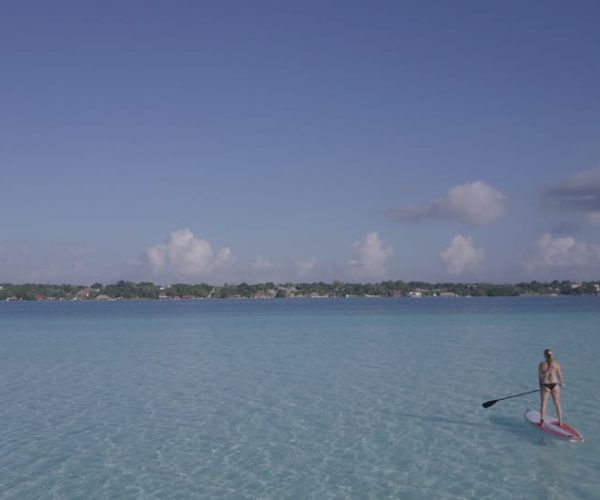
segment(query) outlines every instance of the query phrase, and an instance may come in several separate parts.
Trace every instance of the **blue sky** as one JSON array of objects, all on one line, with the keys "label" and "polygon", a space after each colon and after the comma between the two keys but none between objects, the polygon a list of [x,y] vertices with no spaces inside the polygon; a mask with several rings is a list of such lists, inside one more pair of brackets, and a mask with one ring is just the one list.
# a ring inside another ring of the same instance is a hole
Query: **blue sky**
[{"label": "blue sky", "polygon": [[0,282],[111,282],[122,279],[168,282],[351,281],[407,280],[507,282],[560,279],[600,280],[600,2],[582,1],[332,2],[192,2],[186,1],[20,2],[4,5],[0,25],[0,197],[3,214],[0,224]]}]

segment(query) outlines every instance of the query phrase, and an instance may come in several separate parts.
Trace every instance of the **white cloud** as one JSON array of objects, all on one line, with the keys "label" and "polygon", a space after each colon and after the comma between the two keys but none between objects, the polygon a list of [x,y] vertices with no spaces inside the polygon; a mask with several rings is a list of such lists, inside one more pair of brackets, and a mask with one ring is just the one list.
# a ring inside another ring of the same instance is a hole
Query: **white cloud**
[{"label": "white cloud", "polygon": [[444,202],[444,204],[448,212],[464,222],[475,225],[479,225],[488,224],[498,219],[503,213],[505,209],[505,196],[485,183],[479,181],[472,183],[454,187],[449,192]]},{"label": "white cloud", "polygon": [[296,272],[299,277],[304,277],[308,275],[312,271],[316,268],[318,261],[314,258],[310,258],[306,259],[298,260],[295,262],[296,266]]},{"label": "white cloud", "polygon": [[600,245],[577,241],[573,236],[556,237],[549,233],[544,233],[537,242],[537,254],[534,262],[528,267],[533,268],[541,267],[552,268],[595,268],[600,266]]},{"label": "white cloud", "polygon": [[218,268],[226,267],[235,260],[230,249],[226,247],[214,252],[208,241],[196,237],[189,229],[182,229],[171,233],[166,242],[147,249],[144,255],[153,273],[159,274],[175,275],[185,277],[209,274]]},{"label": "white cloud", "polygon": [[402,221],[417,221],[437,218],[457,220],[467,225],[484,225],[494,222],[503,215],[506,205],[506,196],[482,181],[475,182],[456,186],[449,190],[444,198],[424,204],[411,207],[405,207],[390,211],[390,216],[393,220]]},{"label": "white cloud", "polygon": [[442,260],[445,264],[449,273],[453,275],[459,275],[465,272],[477,270],[480,267],[484,257],[484,252],[482,248],[477,248],[473,245],[471,237],[465,237],[458,233],[452,240],[449,247],[440,253]]},{"label": "white cloud", "polygon": [[352,274],[356,277],[368,279],[382,277],[385,272],[385,264],[394,252],[390,247],[385,247],[377,232],[369,232],[362,241],[358,241],[354,244],[355,250],[355,256],[349,263]]}]

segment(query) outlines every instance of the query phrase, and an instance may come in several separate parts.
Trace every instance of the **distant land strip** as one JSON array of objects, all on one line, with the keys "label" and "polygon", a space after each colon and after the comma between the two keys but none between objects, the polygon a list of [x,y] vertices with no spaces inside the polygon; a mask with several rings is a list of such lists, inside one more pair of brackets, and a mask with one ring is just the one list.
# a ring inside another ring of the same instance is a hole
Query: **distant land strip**
[{"label": "distant land strip", "polygon": [[348,283],[337,281],[330,283],[321,282],[276,284],[272,282],[253,284],[226,284],[218,286],[206,284],[175,284],[162,286],[149,282],[139,282],[121,281],[106,285],[95,283],[90,286],[60,284],[16,284],[4,283],[0,284],[0,301],[90,300],[149,300],[208,299],[264,299],[287,298],[384,297],[487,297],[549,295],[600,295],[600,281],[580,282],[556,280],[544,283],[535,281],[512,284],[471,283],[437,283],[393,281],[383,281],[379,283]]}]

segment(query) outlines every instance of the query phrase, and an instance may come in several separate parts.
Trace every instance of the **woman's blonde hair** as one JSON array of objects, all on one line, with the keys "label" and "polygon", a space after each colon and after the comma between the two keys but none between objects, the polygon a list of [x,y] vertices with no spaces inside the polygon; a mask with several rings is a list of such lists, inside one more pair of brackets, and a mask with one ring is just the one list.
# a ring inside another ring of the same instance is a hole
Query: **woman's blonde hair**
[{"label": "woman's blonde hair", "polygon": [[554,360],[553,358],[553,354],[551,349],[545,349],[544,351],[544,355],[546,359],[549,368],[551,366]]}]

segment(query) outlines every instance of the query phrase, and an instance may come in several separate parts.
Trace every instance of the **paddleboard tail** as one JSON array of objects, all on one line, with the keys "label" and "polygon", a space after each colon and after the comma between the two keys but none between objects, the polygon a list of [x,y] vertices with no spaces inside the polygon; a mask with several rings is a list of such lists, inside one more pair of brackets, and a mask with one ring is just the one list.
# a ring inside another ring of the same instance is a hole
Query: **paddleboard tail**
[{"label": "paddleboard tail", "polygon": [[547,418],[542,424],[540,421],[540,413],[535,410],[527,409],[524,415],[525,419],[539,429],[549,435],[558,439],[565,440],[575,443],[583,442],[583,435],[576,430],[573,426],[565,423],[559,425],[558,420],[553,418]]}]

